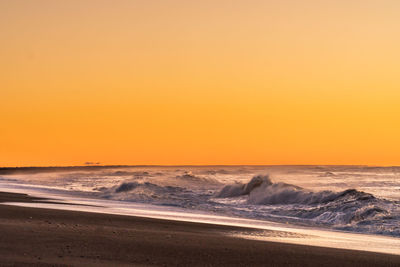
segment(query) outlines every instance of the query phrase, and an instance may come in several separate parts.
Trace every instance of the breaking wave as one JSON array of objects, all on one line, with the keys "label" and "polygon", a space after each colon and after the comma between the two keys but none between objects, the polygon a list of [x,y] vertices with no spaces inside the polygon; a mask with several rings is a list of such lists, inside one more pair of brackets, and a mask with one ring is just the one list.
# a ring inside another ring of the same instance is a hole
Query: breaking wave
[{"label": "breaking wave", "polygon": [[[264,176],[259,175],[254,177],[247,184],[239,183],[224,186],[220,191],[215,194],[215,198],[234,199],[240,197],[245,197],[245,204],[260,206],[260,208],[253,208],[252,213],[257,217],[272,217],[296,222],[331,225],[335,228],[340,229],[363,231],[400,236],[400,227],[397,222],[400,220],[399,203],[383,199],[377,198],[371,194],[353,189],[349,189],[339,192],[334,192],[329,190],[314,192],[294,185],[283,183],[273,183],[270,179],[268,175]],[[226,201],[223,203],[230,203]]]},{"label": "breaking wave", "polygon": [[310,191],[294,185],[283,183],[272,183],[268,175],[263,177],[259,175],[252,178],[250,182],[246,184],[237,184],[225,186],[221,191],[216,194],[216,197],[234,197],[242,195],[249,195],[248,204],[264,205],[269,204],[273,205],[280,204],[304,204],[308,205],[315,204],[324,204],[330,202],[342,200],[343,201],[368,200],[375,199],[374,195],[352,189],[349,189],[342,192],[323,191],[317,192]]}]

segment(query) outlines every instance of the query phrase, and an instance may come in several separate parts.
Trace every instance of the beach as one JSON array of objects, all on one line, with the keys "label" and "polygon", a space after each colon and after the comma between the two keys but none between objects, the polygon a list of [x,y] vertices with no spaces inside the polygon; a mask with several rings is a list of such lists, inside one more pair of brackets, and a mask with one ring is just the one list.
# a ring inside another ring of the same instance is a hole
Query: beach
[{"label": "beach", "polygon": [[3,100],[0,106],[0,266],[319,266],[400,266],[400,128],[399,123],[400,103],[400,1],[321,1],[317,0],[219,1],[170,0],[158,1],[121,0],[111,1],[82,0],[76,1],[37,0],[33,1],[0,1],[0,94]]},{"label": "beach", "polygon": [[[257,230],[237,227],[127,216],[38,208],[20,207],[0,204],[0,266],[126,266],[130,265],[143,266],[151,265],[160,266],[399,266],[400,256],[368,252],[298,245],[245,239],[228,235],[233,232]],[[0,193],[0,201],[36,202],[47,200],[32,198],[23,194]]]}]

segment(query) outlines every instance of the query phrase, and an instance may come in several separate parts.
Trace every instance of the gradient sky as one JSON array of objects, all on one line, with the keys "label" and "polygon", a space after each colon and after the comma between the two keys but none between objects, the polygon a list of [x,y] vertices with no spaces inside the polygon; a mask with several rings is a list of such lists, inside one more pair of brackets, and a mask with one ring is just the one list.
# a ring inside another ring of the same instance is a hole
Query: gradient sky
[{"label": "gradient sky", "polygon": [[181,0],[105,1],[0,0],[0,166],[55,165],[81,165],[88,160],[106,164],[347,164],[400,165],[400,0],[346,0],[206,1]]}]

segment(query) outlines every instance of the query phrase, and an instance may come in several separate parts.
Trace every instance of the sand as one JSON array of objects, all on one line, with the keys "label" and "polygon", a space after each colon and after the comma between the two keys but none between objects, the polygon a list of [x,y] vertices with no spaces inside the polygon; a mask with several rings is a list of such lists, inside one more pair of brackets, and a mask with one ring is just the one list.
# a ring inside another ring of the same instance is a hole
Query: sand
[{"label": "sand", "polygon": [[[7,266],[146,266],[150,265],[163,266],[400,266],[400,256],[367,252],[296,245],[255,240],[248,240],[230,236],[228,233],[253,230],[236,227],[145,218],[139,217],[80,212],[11,206],[0,204],[0,266]],[[0,193],[0,202],[9,201],[20,201],[24,202],[43,201],[21,194]]]}]

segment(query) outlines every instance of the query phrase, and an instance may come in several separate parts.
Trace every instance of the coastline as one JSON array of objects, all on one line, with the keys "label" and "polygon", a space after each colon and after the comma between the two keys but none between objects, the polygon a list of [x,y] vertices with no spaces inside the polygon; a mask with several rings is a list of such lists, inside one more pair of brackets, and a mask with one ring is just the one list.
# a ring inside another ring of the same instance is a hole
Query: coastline
[{"label": "coastline", "polygon": [[[38,208],[20,207],[0,204],[0,266],[22,266],[26,265],[45,266],[104,266],[147,265],[166,266],[219,266],[223,265],[248,266],[391,266],[400,265],[400,256],[388,254],[301,245],[255,240],[250,240],[232,236],[230,232],[257,231],[240,227],[197,223],[129,216]],[[0,193],[0,202],[17,201],[47,201],[35,199],[23,194]]]}]

